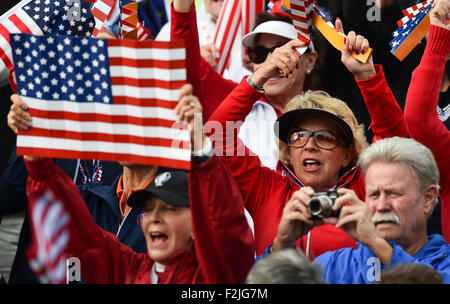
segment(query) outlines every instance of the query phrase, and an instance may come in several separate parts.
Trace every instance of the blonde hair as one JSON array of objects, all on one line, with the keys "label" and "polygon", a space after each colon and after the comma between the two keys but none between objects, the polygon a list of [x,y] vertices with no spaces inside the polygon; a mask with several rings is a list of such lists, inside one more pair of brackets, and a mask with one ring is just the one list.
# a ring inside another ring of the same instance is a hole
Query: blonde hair
[{"label": "blonde hair", "polygon": [[[285,112],[298,109],[307,108],[313,108],[327,111],[337,116],[346,122],[350,127],[352,129],[354,140],[353,144],[351,148],[353,151],[353,159],[347,167],[352,167],[356,165],[359,156],[363,149],[368,146],[367,140],[364,133],[364,124],[359,124],[355,116],[352,111],[345,102],[339,99],[331,97],[329,94],[323,91],[313,91],[309,90],[292,98],[285,108]],[[289,154],[289,148],[287,144],[280,140],[279,141],[279,159],[291,165]]]}]

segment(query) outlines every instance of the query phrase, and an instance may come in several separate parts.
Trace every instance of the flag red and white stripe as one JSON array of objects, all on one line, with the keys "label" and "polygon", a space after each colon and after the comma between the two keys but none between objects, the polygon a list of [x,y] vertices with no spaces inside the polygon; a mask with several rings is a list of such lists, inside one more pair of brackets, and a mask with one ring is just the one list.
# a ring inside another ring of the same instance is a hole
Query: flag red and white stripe
[{"label": "flag red and white stripe", "polygon": [[310,40],[310,33],[309,28],[311,25],[311,16],[313,5],[312,1],[308,0],[303,1],[301,0],[290,0],[290,9],[293,22],[294,26],[298,32],[298,39],[305,42],[305,43],[309,44]]},{"label": "flag red and white stripe", "polygon": [[28,4],[32,0],[23,0],[11,9],[6,13],[0,17],[0,58],[2,59],[9,71],[13,71],[13,60],[12,51],[10,43],[10,33],[26,33],[36,35],[43,35],[43,32],[33,19],[23,9],[24,6]]},{"label": "flag red and white stripe", "polygon": [[54,197],[54,193],[47,189],[37,200],[30,199],[29,206],[29,214],[31,218],[32,242],[26,253],[30,267],[36,275],[40,282],[44,284],[64,284],[66,281],[66,258],[64,251],[68,243],[70,235],[68,225],[70,221],[70,216],[66,211],[62,203]]},{"label": "flag red and white stripe", "polygon": [[217,59],[217,72],[222,75],[227,67],[230,56],[231,51],[240,25],[242,16],[240,10],[240,0],[225,0],[222,6],[217,25],[216,31],[213,42],[218,50],[220,55]]},{"label": "flag red and white stripe", "polygon": [[95,26],[93,31],[92,36],[97,37],[97,36],[101,31],[106,20],[113,10],[117,0],[97,0],[92,8],[91,12],[95,20]]},{"label": "flag red and white stripe", "polygon": [[213,42],[220,54],[216,61],[217,65],[217,72],[223,75],[228,65],[230,58],[231,51],[235,42],[238,31],[241,30],[242,36],[243,36],[252,31],[256,20],[256,15],[264,10],[264,0],[225,0],[220,13],[214,38]]},{"label": "flag red and white stripe", "polygon": [[428,5],[435,1],[433,0],[428,0],[403,10],[403,14],[405,15],[402,19],[398,20],[397,23],[398,27],[400,27],[402,26],[421,11]]},{"label": "flag red and white stripe", "polygon": [[[28,111],[32,118],[32,127],[26,131],[20,131],[17,140],[17,153],[21,155],[33,155],[45,157],[84,159],[98,159],[114,161],[121,161],[186,169],[190,169],[190,135],[187,127],[178,125],[174,128],[177,118],[174,109],[179,100],[178,91],[186,81],[186,55],[183,41],[164,42],[148,40],[144,41],[114,40],[102,40],[107,42],[107,60],[110,64],[109,68],[112,102],[90,102],[86,99],[79,102],[64,100],[49,101],[32,97],[22,96],[28,107]],[[70,84],[64,84],[62,78],[58,86],[70,87]],[[102,41],[94,38],[84,38],[88,40]],[[19,86],[19,93],[23,90]],[[95,62],[92,56],[90,61]]]},{"label": "flag red and white stripe", "polygon": [[137,33],[137,40],[142,41],[152,39],[153,37],[150,31],[138,20],[137,27],[138,32]]},{"label": "flag red and white stripe", "polygon": [[264,5],[265,1],[263,0],[241,0],[242,23],[242,36],[244,36],[252,31],[255,25],[256,19],[257,14],[264,11]]}]

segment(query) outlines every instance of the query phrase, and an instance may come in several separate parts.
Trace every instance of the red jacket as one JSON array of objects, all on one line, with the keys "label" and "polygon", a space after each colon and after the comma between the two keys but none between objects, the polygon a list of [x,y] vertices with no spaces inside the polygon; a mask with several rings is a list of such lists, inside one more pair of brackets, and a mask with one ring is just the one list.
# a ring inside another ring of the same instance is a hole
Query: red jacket
[{"label": "red jacket", "polygon": [[406,100],[405,109],[405,118],[411,137],[425,145],[432,151],[438,166],[440,173],[440,177],[441,215],[443,237],[450,243],[450,133],[445,126],[439,119],[437,111],[440,90],[446,59],[450,51],[450,31],[436,26],[431,25],[427,45],[424,53],[419,65],[413,73]]},{"label": "red jacket", "polygon": [[[237,185],[231,177],[230,170],[223,160],[214,156],[210,161],[203,165],[192,162],[192,170],[189,175],[190,206],[193,224],[195,251],[179,250],[174,253],[165,268],[164,273],[158,275],[160,283],[243,283],[254,261],[254,243],[252,233],[245,218],[242,206],[242,200]],[[81,260],[81,274],[87,283],[150,283],[150,275],[153,262],[147,253],[136,253],[130,248],[120,243],[114,235],[103,230],[95,224],[78,190],[69,177],[49,159],[43,159],[26,163],[29,173],[27,184],[27,194],[30,202],[37,200],[46,189],[50,189],[59,200],[63,203],[71,218],[69,226],[70,238],[66,254],[77,257]]]},{"label": "red jacket", "polygon": [[187,82],[193,86],[194,92],[201,102],[203,107],[203,116],[205,123],[218,106],[225,98],[238,84],[226,79],[216,72],[212,66],[202,58],[200,50],[196,17],[195,4],[188,13],[184,13],[175,11],[171,3],[171,40],[186,40],[186,58]]},{"label": "red jacket", "polygon": [[[298,190],[303,185],[292,172],[286,171],[284,176],[261,165],[259,158],[252,153],[238,140],[236,145],[230,139],[227,143],[225,135],[214,130],[216,133],[212,135],[216,145],[216,151],[224,151],[225,158],[229,165],[240,189],[247,209],[252,216],[254,221],[256,249],[257,256],[262,254],[267,246],[272,243],[276,235],[284,206],[288,202],[294,191]],[[381,66],[375,65],[377,73],[372,79],[357,81],[372,119],[372,128],[375,135],[374,140],[395,135],[404,137],[408,135],[401,110],[387,84]],[[210,118],[211,121],[217,121],[225,127],[226,121],[236,121],[243,120],[257,100],[261,97],[261,94],[249,86],[245,78],[239,85],[223,102]],[[323,225],[313,229],[310,236],[309,252],[312,259],[327,251],[353,246],[355,242],[342,230],[330,225]],[[354,190],[360,199],[365,200],[365,189],[364,180],[360,170],[357,166],[342,176],[337,185]],[[307,242],[307,235],[297,241],[297,246],[305,250]],[[232,157],[226,154],[231,151]]]}]

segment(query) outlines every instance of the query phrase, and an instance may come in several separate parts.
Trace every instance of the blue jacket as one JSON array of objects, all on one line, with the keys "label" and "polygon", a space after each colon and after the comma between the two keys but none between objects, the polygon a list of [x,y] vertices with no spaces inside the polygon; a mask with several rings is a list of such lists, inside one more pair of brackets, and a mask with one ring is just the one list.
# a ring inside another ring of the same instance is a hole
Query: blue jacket
[{"label": "blue jacket", "polygon": [[390,265],[383,265],[377,260],[372,252],[364,245],[358,242],[358,249],[346,248],[339,250],[325,253],[315,259],[313,262],[322,266],[322,276],[327,283],[358,284],[365,284],[372,283],[379,278],[376,273],[397,263],[411,264],[409,263],[417,263],[424,264],[434,269],[441,274],[444,283],[450,283],[450,247],[442,236],[438,234],[433,234],[428,236],[428,242],[415,256],[411,256],[392,241],[388,243],[394,248]]},{"label": "blue jacket", "polygon": [[118,198],[116,192],[117,186],[120,176],[110,185],[102,185],[98,183],[90,183],[84,186],[78,186],[80,192],[83,197],[88,208],[95,222],[104,230],[115,234],[120,242],[132,248],[135,252],[142,253],[147,251],[145,239],[141,227],[138,223],[138,217],[144,209],[142,208],[131,208],[121,225],[121,218]]}]

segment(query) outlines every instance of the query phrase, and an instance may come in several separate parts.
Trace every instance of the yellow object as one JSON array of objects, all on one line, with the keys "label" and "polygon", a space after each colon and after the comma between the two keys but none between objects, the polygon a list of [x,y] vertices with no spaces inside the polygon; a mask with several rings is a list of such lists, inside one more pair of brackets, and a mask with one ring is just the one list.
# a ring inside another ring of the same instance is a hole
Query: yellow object
[{"label": "yellow object", "polygon": [[[324,21],[314,10],[312,13],[312,19],[313,23],[317,28],[324,36],[334,47],[340,51],[342,51],[344,47],[345,43],[345,35],[338,32]],[[370,48],[363,54],[358,55],[354,52],[352,52],[351,56],[362,63],[366,63],[374,49]],[[289,0],[282,0],[287,1]]]},{"label": "yellow object", "polygon": [[290,9],[290,1],[288,0],[282,0],[282,5],[286,8]]}]

